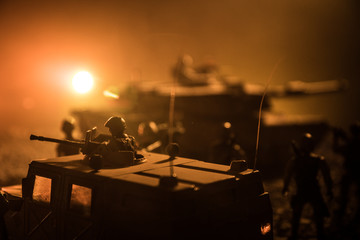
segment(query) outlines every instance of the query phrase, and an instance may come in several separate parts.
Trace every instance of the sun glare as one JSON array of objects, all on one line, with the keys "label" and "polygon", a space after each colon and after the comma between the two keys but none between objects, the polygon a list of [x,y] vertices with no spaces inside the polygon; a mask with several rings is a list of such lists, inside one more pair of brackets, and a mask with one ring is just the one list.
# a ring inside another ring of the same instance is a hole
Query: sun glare
[{"label": "sun glare", "polygon": [[79,72],[74,76],[72,80],[72,84],[76,92],[81,93],[83,94],[88,92],[92,89],[93,85],[93,79],[90,73],[89,73],[85,71],[80,71],[82,72]]}]

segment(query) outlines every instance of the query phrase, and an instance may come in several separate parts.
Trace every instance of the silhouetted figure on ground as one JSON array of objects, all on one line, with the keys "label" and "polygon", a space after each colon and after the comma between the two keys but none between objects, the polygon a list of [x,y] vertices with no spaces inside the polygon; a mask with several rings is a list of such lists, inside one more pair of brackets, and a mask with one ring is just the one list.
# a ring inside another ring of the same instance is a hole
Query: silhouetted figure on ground
[{"label": "silhouetted figure on ground", "polygon": [[161,153],[163,149],[163,144],[164,144],[161,138],[158,127],[156,123],[152,121],[148,122],[143,122],[139,124],[138,129],[138,136],[137,140],[139,144],[139,148],[141,149],[145,149],[146,151],[151,152]]},{"label": "silhouetted figure on ground", "polygon": [[224,122],[221,127],[221,133],[218,140],[214,141],[211,145],[210,150],[209,162],[217,163],[226,165],[230,165],[232,160],[247,160],[245,151],[241,148],[240,144],[236,141],[236,136],[233,130],[230,122]]},{"label": "silhouetted figure on ground", "polygon": [[[58,156],[65,156],[78,154],[80,153],[80,149],[78,147],[66,144],[63,144],[59,143],[56,149],[57,155]],[[62,128],[61,129],[62,131],[65,135],[65,139],[68,140],[75,140],[73,137],[74,124],[73,121],[68,120],[64,120],[62,124]]]},{"label": "silhouetted figure on ground", "polygon": [[[147,122],[143,122],[139,124],[138,129],[138,136],[137,140],[139,144],[139,148],[151,152],[162,153],[166,154],[166,148],[169,143],[169,128],[167,124],[157,124],[152,121]],[[172,140],[173,143],[179,143],[181,136],[185,131],[180,122],[178,122],[173,129],[173,133]]]},{"label": "silhouetted figure on ground", "polygon": [[322,196],[318,180],[317,181],[318,172],[321,171],[327,190],[327,195],[331,200],[333,196],[332,189],[332,181],[329,168],[323,156],[320,156],[313,153],[314,147],[312,136],[310,133],[306,133],[303,137],[299,147],[295,142],[292,142],[295,155],[287,164],[284,180],[283,195],[287,197],[289,184],[291,179],[294,178],[297,189],[296,194],[292,196],[291,203],[292,210],[293,210],[291,223],[292,225],[291,235],[289,239],[297,239],[300,220],[301,215],[304,205],[308,203],[312,205],[317,232],[318,239],[324,239],[324,217],[329,216],[329,212]]},{"label": "silhouetted figure on ground", "polygon": [[354,184],[356,189],[355,188],[357,206],[354,206],[357,208],[352,220],[352,223],[355,224],[360,222],[360,203],[359,205],[360,197],[360,122],[356,122],[350,126],[350,137],[344,131],[340,129],[336,129],[334,132],[334,142],[333,147],[334,151],[342,155],[344,159],[343,166],[344,173],[343,174],[340,183],[340,191],[339,208],[336,212],[336,217],[337,225],[344,223],[343,219],[346,214],[347,209],[349,201],[349,190]]}]

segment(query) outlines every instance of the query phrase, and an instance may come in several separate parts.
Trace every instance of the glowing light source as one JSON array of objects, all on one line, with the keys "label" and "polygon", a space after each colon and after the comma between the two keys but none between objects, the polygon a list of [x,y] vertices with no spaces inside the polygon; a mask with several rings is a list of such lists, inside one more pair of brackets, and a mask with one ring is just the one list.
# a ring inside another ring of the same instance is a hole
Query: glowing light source
[{"label": "glowing light source", "polygon": [[119,95],[116,94],[108,90],[106,90],[103,92],[104,96],[116,99],[119,99]]},{"label": "glowing light source", "polygon": [[269,223],[265,223],[267,224],[262,225],[260,231],[261,229],[261,234],[264,235],[265,235],[271,231],[271,224]]},{"label": "glowing light source", "polygon": [[80,71],[82,72],[79,72],[74,76],[72,80],[72,84],[76,92],[81,93],[86,93],[90,91],[92,89],[93,85],[93,79],[90,73],[89,73],[85,71]]},{"label": "glowing light source", "polygon": [[231,123],[229,122],[225,122],[224,125],[225,128],[227,129],[231,128]]}]

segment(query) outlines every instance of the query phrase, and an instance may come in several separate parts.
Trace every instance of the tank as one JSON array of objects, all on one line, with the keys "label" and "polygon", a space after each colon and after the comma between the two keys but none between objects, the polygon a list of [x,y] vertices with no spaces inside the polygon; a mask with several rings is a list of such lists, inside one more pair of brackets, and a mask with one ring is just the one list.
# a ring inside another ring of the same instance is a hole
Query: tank
[{"label": "tank", "polygon": [[141,152],[146,161],[127,167],[101,169],[96,171],[87,164],[82,155],[75,155],[32,161],[29,165],[28,173],[21,186],[11,186],[1,188],[11,207],[4,217],[10,239],[179,239],[199,238],[224,239],[273,239],[272,222],[272,209],[269,195],[263,187],[260,171],[247,168],[244,161],[235,161],[229,166],[211,163],[180,157],[170,158],[166,155],[146,152]]},{"label": "tank", "polygon": [[[209,154],[212,143],[218,139],[221,126],[223,122],[231,122],[238,142],[245,151],[247,156],[247,160],[252,166],[255,155],[259,109],[265,86],[254,84],[243,83],[237,84],[198,86],[176,86],[175,90],[174,121],[182,123],[185,131],[180,140],[181,149],[180,156],[198,159],[204,161],[209,161]],[[260,141],[258,156],[259,160],[257,167],[261,169],[271,170],[276,169],[282,171],[282,167],[290,157],[292,153],[290,144],[291,140],[295,140],[305,132],[311,132],[316,143],[319,143],[329,128],[327,120],[318,116],[309,115],[293,116],[276,113],[272,110],[271,99],[286,96],[302,96],[340,91],[346,88],[346,80],[331,80],[311,83],[293,81],[281,86],[269,86],[262,105]],[[145,84],[132,88],[130,96],[125,93],[117,100],[111,100],[113,107],[106,110],[96,110],[92,109],[82,110],[73,109],[72,113],[78,120],[82,131],[98,125],[103,122],[110,113],[124,116],[127,120],[129,133],[137,137],[137,126],[143,121],[154,121],[158,123],[168,122],[169,114],[169,108],[172,84],[157,84]],[[132,100],[125,103],[128,99]]]}]

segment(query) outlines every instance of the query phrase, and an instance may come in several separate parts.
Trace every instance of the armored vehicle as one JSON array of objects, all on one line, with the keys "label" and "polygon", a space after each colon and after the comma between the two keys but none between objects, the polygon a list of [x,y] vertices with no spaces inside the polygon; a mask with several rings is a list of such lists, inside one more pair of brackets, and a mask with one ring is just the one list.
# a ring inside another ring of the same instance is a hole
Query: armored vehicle
[{"label": "armored vehicle", "polygon": [[3,187],[2,191],[7,198],[11,206],[18,206],[5,214],[5,220],[8,231],[9,238],[14,239],[153,239],[187,239],[212,237],[210,239],[273,239],[272,226],[272,209],[268,192],[264,191],[260,172],[246,167],[243,161],[234,161],[231,167],[180,157],[170,158],[166,155],[146,152],[141,152],[146,160],[139,164],[118,168],[107,168],[96,171],[88,166],[81,155],[75,155],[42,160],[35,160],[30,163],[28,173],[21,186]]},{"label": "armored vehicle", "polygon": [[[218,85],[198,86],[194,87],[182,86],[176,86],[176,97],[174,109],[174,122],[181,122],[185,131],[180,140],[181,149],[180,156],[198,159],[204,161],[208,161],[210,148],[213,142],[219,138],[219,134],[222,123],[227,122],[231,123],[240,146],[245,150],[250,166],[254,158],[259,107],[264,90],[264,85],[248,84]],[[270,86],[262,105],[263,111],[261,118],[261,132],[259,158],[264,160],[259,161],[258,168],[272,173],[275,168],[282,173],[282,167],[291,156],[292,150],[289,143],[305,132],[311,132],[316,143],[320,142],[322,138],[329,128],[327,120],[320,116],[298,114],[300,115],[290,115],[273,112],[271,98],[335,92],[342,90],[346,84],[346,80],[330,80],[321,82],[310,83],[294,81],[282,86]],[[130,92],[137,97],[119,94],[119,99],[109,99],[109,107],[105,107],[100,110],[90,108],[86,110],[73,110],[72,113],[77,119],[82,132],[105,121],[109,114],[121,115],[127,119],[129,133],[137,138],[137,127],[141,122],[152,121],[159,123],[167,122],[169,114],[169,102],[172,84],[144,84]]]}]

